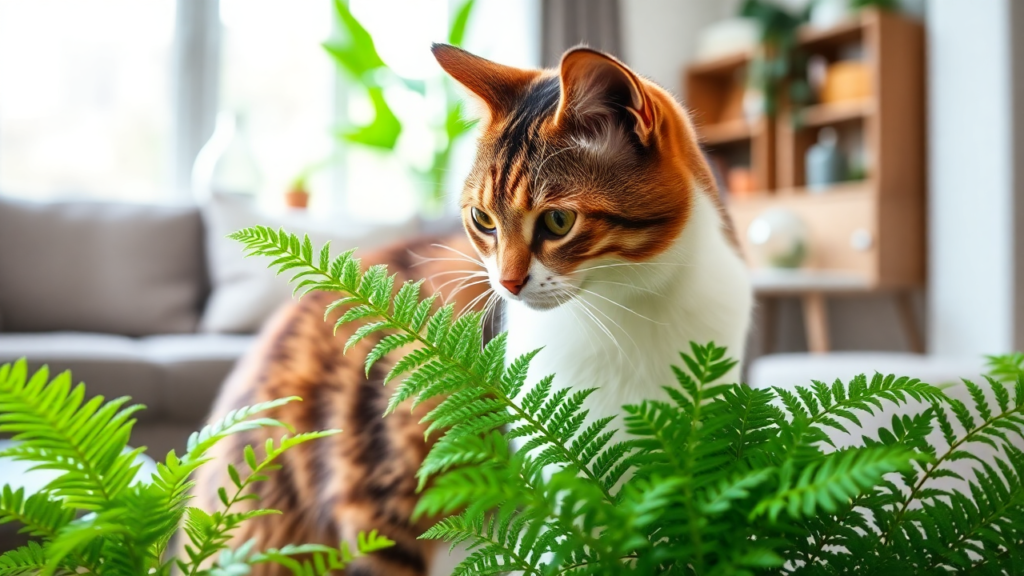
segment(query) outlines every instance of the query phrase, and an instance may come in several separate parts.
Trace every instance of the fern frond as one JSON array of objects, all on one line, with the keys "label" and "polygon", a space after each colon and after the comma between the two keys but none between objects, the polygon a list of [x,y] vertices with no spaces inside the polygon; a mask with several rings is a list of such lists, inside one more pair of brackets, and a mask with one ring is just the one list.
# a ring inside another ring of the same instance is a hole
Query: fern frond
[{"label": "fern frond", "polygon": [[0,494],[0,524],[11,522],[20,522],[23,526],[21,532],[34,536],[52,538],[74,518],[74,510],[67,507],[59,500],[54,498],[46,491],[40,491],[26,498],[24,488],[13,489],[8,485],[4,485]]},{"label": "fern frond", "polygon": [[26,361],[20,360],[13,365],[0,366],[0,433],[13,434],[13,438],[21,443],[17,450],[8,452],[14,459],[36,461],[37,467],[60,471],[61,475],[47,485],[46,490],[65,502],[68,507],[89,510],[98,510],[128,486],[138,469],[135,458],[139,451],[126,452],[126,448],[134,421],[130,416],[143,407],[139,405],[124,407],[129,399],[121,398],[104,403],[103,398],[98,396],[86,402],[84,385],[71,386],[70,372],[65,372],[50,380],[48,370],[44,367],[28,378]]},{"label": "fern frond", "polygon": [[[41,573],[47,567],[47,555],[45,549],[33,540],[26,545],[3,553],[0,557],[0,576],[27,576]],[[70,574],[70,571],[62,571],[61,574]]]}]

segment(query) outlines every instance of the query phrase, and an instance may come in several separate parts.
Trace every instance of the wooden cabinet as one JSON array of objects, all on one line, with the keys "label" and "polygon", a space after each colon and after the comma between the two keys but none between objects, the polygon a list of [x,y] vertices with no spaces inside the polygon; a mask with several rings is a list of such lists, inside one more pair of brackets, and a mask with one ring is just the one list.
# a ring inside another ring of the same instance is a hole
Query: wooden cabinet
[{"label": "wooden cabinet", "polygon": [[[886,292],[895,295],[909,348],[920,351],[922,347],[907,295],[925,284],[925,71],[924,34],[920,23],[897,14],[865,9],[855,19],[827,30],[805,29],[798,34],[799,50],[829,65],[850,61],[853,52],[864,90],[855,98],[836,98],[800,108],[788,106],[782,93],[778,113],[772,118],[745,115],[744,90],[752,54],[739,54],[694,64],[685,71],[686,99],[700,138],[717,175],[745,254],[752,254],[747,233],[749,224],[768,209],[785,208],[797,214],[809,229],[808,257],[800,270],[759,269],[752,261],[755,291],[764,301],[764,316],[771,319],[774,296],[801,296],[810,350],[829,350],[826,296]],[[805,157],[824,127],[834,128],[845,151],[856,153],[863,164],[857,178],[814,191],[807,189]],[[729,170],[736,165],[750,171],[753,190],[728,190]]]},{"label": "wooden cabinet", "polygon": [[[815,104],[794,110],[782,101],[776,118],[759,117],[749,120],[743,112],[743,89],[751,55],[739,54],[690,66],[686,72],[687,102],[697,129],[717,173],[723,175],[721,184],[742,244],[747,244],[746,227],[764,210],[782,206],[800,215],[810,230],[810,254],[804,269],[818,275],[832,273],[856,278],[865,290],[920,287],[925,279],[924,233],[925,170],[924,39],[921,24],[897,14],[865,9],[857,19],[828,30],[802,30],[799,35],[800,50],[834,64],[852,50],[859,53],[858,61],[866,67],[869,90],[866,98]],[[860,177],[813,193],[805,187],[805,155],[823,127],[834,127],[845,147],[855,150],[863,161]],[[729,193],[726,175],[733,164],[749,168],[756,188],[743,194]]]}]

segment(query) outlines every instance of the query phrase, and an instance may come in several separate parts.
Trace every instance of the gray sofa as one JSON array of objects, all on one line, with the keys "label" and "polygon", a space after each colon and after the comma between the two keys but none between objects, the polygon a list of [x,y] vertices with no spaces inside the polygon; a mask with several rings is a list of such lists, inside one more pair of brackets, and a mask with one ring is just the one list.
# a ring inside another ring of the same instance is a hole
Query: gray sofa
[{"label": "gray sofa", "polygon": [[149,446],[149,453],[159,460],[170,448],[182,448],[189,432],[201,424],[222,381],[253,340],[254,335],[199,332],[201,318],[211,287],[205,258],[203,221],[199,208],[96,203],[33,203],[0,198],[0,364],[26,357],[32,370],[47,364],[52,372],[71,370],[76,381],[85,381],[89,395],[101,394],[109,398],[127,395],[148,408],[139,414],[133,444]]},{"label": "gray sofa", "polygon": [[189,433],[201,425],[221,383],[252,342],[263,321],[292,295],[287,281],[267,270],[265,259],[244,259],[240,244],[225,237],[235,230],[257,224],[282,226],[298,234],[308,234],[318,246],[328,240],[337,252],[352,247],[370,248],[417,233],[417,224],[371,225],[338,218],[318,219],[304,212],[265,212],[245,196],[214,195],[200,207],[88,202],[29,202],[0,196],[0,364],[26,357],[33,370],[45,364],[53,371],[71,370],[76,381],[85,381],[89,395],[101,394],[108,398],[127,395],[148,408],[139,415],[132,441],[159,461],[172,448],[182,449]]}]

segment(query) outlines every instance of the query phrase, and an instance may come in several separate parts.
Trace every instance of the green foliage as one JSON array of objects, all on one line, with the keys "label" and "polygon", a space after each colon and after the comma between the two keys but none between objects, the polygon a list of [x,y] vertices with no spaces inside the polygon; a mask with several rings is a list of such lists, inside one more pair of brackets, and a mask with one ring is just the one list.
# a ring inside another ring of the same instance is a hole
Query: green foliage
[{"label": "green foliage", "polygon": [[[125,397],[106,402],[99,396],[86,401],[84,384],[73,385],[68,371],[50,379],[46,367],[29,376],[25,360],[0,366],[0,433],[13,435],[16,444],[0,456],[33,463],[34,469],[58,471],[59,475],[36,493],[26,497],[25,490],[4,485],[0,493],[0,523],[19,522],[23,532],[35,538],[26,546],[0,554],[0,575],[83,573],[116,576],[136,576],[140,574],[169,574],[173,565],[188,575],[247,574],[252,564],[276,562],[298,575],[326,574],[328,570],[342,567],[354,557],[344,546],[338,549],[302,546],[252,553],[253,541],[234,552],[226,549],[215,569],[206,568],[205,563],[226,548],[233,533],[247,519],[278,512],[259,508],[236,512],[239,503],[257,498],[250,486],[267,479],[267,474],[280,467],[276,462],[288,448],[339,432],[333,430],[280,437],[279,441],[268,440],[259,455],[251,446],[245,449],[246,470],[227,465],[233,489],[220,491],[221,508],[211,514],[187,505],[194,472],[211,458],[207,454],[215,444],[233,434],[260,427],[286,427],[281,422],[258,414],[299,399],[286,398],[236,410],[192,435],[181,458],[171,451],[148,482],[136,480],[142,448],[128,449],[134,413],[142,408]],[[166,558],[166,548],[184,518],[185,558]],[[366,553],[391,544],[375,533],[360,539],[358,553]]]},{"label": "green foliage", "polygon": [[[985,574],[1018,574],[1024,564],[1024,453],[1018,447],[1024,427],[1024,376],[988,378],[986,389],[965,380],[971,401],[966,404],[919,380],[880,375],[766,391],[717,381],[735,365],[722,347],[693,345],[681,355],[674,385],[665,387],[665,398],[624,407],[624,442],[612,427],[612,419],[589,419],[583,402],[594,390],[563,387],[551,375],[527,386],[528,366],[535,352],[505,363],[505,334],[483,345],[478,313],[457,316],[450,305],[435,310],[435,296],[420,299],[420,282],[407,282],[396,290],[395,278],[378,265],[364,271],[351,251],[332,258],[326,246],[316,254],[309,240],[258,226],[233,234],[250,252],[274,258],[272,267],[293,273],[297,291],[326,290],[343,294],[329,309],[345,309],[338,323],[361,322],[349,343],[372,337],[375,342],[368,364],[412,341],[419,346],[396,363],[386,379],[397,384],[389,412],[405,400],[444,399],[423,419],[439,437],[419,471],[423,493],[416,512],[447,515],[422,537],[469,545],[471,553],[455,574],[493,574],[516,570],[526,574],[922,574],[970,571]],[[865,417],[892,415],[875,437],[855,436]],[[948,466],[954,462],[975,462],[974,477],[963,477]],[[993,459],[980,459],[978,447],[995,451]],[[1011,358],[998,358],[996,366],[1014,366]]]},{"label": "green foliage", "polygon": [[[323,47],[344,73],[355,88],[365,96],[373,106],[374,114],[373,120],[366,124],[337,130],[338,137],[346,141],[390,152],[394,151],[404,127],[388,101],[387,89],[400,89],[408,93],[427,94],[428,87],[426,83],[403,78],[391,69],[379,55],[372,36],[353,14],[344,0],[334,0],[334,11],[336,18],[335,34],[323,43]],[[450,80],[442,79],[444,109],[439,121],[430,127],[437,136],[430,166],[423,170],[416,170],[417,174],[429,183],[429,190],[425,197],[425,207],[429,210],[439,210],[444,199],[444,180],[450,168],[452,144],[470,131],[472,124],[464,119],[463,105]],[[450,24],[447,43],[458,46],[463,43],[469,20],[475,6],[475,0],[464,0],[455,11]]]}]

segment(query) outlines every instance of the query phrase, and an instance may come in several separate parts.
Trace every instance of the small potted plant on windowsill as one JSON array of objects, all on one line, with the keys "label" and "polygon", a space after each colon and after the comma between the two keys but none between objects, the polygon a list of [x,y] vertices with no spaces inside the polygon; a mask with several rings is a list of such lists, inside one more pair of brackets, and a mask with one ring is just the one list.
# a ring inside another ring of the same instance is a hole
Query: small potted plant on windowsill
[{"label": "small potted plant on windowsill", "polygon": [[285,203],[289,208],[303,209],[307,209],[310,195],[307,185],[307,174],[303,173],[296,178],[289,187],[285,195]]}]

